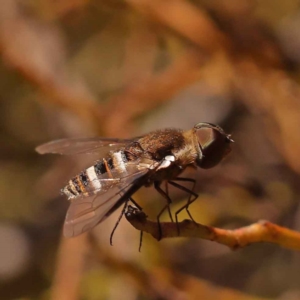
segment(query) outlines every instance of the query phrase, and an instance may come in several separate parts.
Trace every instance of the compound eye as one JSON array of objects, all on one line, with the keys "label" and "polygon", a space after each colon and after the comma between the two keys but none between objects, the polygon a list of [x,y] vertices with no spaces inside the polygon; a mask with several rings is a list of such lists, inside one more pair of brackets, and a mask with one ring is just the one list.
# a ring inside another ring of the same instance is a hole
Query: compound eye
[{"label": "compound eye", "polygon": [[218,164],[231,150],[230,145],[232,141],[228,135],[219,127],[211,124],[207,124],[206,126],[195,128],[200,150],[200,154],[197,161],[198,166],[202,168],[211,168]]},{"label": "compound eye", "polygon": [[214,134],[215,134],[213,129],[211,128],[201,128],[197,130],[196,133],[198,140],[199,144],[203,150],[208,147],[209,147],[210,144],[214,142]]}]

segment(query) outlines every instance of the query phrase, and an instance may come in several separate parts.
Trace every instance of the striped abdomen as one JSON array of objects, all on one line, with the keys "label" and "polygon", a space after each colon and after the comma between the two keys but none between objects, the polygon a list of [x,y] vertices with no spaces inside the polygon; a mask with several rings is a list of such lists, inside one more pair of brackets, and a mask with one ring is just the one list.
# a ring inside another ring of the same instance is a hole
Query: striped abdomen
[{"label": "striped abdomen", "polygon": [[96,164],[88,168],[72,179],[69,182],[61,191],[70,199],[74,199],[80,196],[87,196],[98,193],[102,190],[107,190],[110,186],[116,182],[127,172],[126,167],[126,163],[128,159],[125,152],[121,149],[120,151],[109,154],[107,158],[104,158],[96,163]]}]

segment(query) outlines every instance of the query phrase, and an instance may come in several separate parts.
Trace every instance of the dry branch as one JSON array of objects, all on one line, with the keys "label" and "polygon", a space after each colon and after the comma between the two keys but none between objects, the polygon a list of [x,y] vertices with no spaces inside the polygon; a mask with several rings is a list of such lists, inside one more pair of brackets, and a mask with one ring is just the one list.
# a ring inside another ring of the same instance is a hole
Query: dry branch
[{"label": "dry branch", "polygon": [[44,94],[48,96],[46,100],[53,104],[77,115],[82,119],[84,123],[95,129],[99,129],[99,124],[98,120],[101,115],[101,108],[97,103],[96,99],[82,79],[76,78],[68,73],[65,53],[66,49],[63,39],[59,33],[58,29],[54,26],[47,25],[27,16],[16,1],[9,1],[2,4],[0,15],[0,54],[6,64],[18,72],[29,82]]},{"label": "dry branch", "polygon": [[108,104],[105,108],[107,118],[103,117],[103,126],[104,132],[111,136],[118,134],[118,136],[124,136],[132,131],[132,123],[135,117],[139,116],[148,111],[170,100],[174,95],[187,86],[199,80],[201,75],[198,69],[203,65],[205,61],[202,55],[196,51],[192,51],[188,50],[177,59],[167,68],[161,72],[135,82],[131,86],[127,86],[126,90],[121,93],[116,95],[111,98]]},{"label": "dry branch", "polygon": [[52,289],[50,299],[53,300],[59,299],[62,300],[74,300],[79,299],[79,285],[84,267],[84,263],[86,254],[88,250],[86,240],[87,236],[88,235],[84,234],[79,237],[71,239],[62,238],[58,255],[57,262],[56,270]]},{"label": "dry branch", "polygon": [[132,279],[127,282],[133,285],[144,295],[149,299],[181,300],[186,299],[215,299],[248,300],[262,300],[267,298],[253,297],[233,289],[215,285],[205,280],[176,271],[172,268],[163,266],[158,267],[150,265],[146,268],[138,261],[125,260],[119,255],[113,255],[112,251],[103,250],[104,249],[91,234],[89,238],[91,248],[93,251],[94,256],[99,262],[107,267],[114,273],[120,273],[126,275],[123,280]]},{"label": "dry branch", "polygon": [[160,23],[172,29],[179,34],[183,36],[198,46],[207,53],[212,53],[220,50],[223,48],[227,48],[228,40],[217,27],[203,10],[199,10],[193,5],[185,1],[178,0],[166,1],[157,0],[153,1],[145,0],[126,0],[126,2],[140,13],[159,23]]},{"label": "dry branch", "polygon": [[[267,221],[260,221],[251,225],[232,230],[217,228],[196,223],[190,220],[185,220],[179,223],[165,222],[160,223],[161,229],[161,234],[160,236],[159,227],[157,221],[148,220],[144,212],[130,206],[125,214],[127,220],[137,229],[151,234],[155,239],[159,240],[163,238],[179,237],[193,237],[213,241],[227,246],[234,250],[254,243],[265,242],[276,244],[289,249],[300,250],[300,233],[277,225]],[[177,233],[179,228],[180,235]]]}]

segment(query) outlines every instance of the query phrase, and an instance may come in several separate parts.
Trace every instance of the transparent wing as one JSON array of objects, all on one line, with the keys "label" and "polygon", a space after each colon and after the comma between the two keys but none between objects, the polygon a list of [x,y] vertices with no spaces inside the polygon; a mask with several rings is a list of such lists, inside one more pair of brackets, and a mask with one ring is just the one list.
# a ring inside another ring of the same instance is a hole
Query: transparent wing
[{"label": "transparent wing", "polygon": [[135,173],[125,176],[117,181],[103,192],[103,190],[99,191],[99,193],[91,195],[87,197],[82,197],[74,199],[71,203],[67,213],[64,225],[64,235],[67,237],[71,237],[76,236],[91,229],[104,220],[123,203],[136,191],[144,184],[142,177],[146,176],[149,171],[148,167],[143,169],[135,171]]},{"label": "transparent wing", "polygon": [[126,163],[126,171],[120,174],[120,170],[115,169],[110,169],[110,173],[106,172],[97,176],[94,180],[88,182],[88,185],[83,188],[85,188],[85,192],[81,194],[72,200],[88,197],[96,194],[100,195],[104,194],[109,190],[115,186],[123,186],[128,183],[132,182],[140,177],[147,171],[154,168],[158,163],[152,160],[148,159],[143,159],[143,165],[140,164],[140,160],[131,161]]},{"label": "transparent wing", "polygon": [[49,142],[36,147],[36,151],[41,154],[45,154],[49,153],[67,155],[79,154],[88,153],[98,152],[101,147],[101,151],[103,150],[110,151],[122,147],[131,142],[135,139],[122,139],[108,138],[94,137],[92,138],[78,138],[62,139]]}]

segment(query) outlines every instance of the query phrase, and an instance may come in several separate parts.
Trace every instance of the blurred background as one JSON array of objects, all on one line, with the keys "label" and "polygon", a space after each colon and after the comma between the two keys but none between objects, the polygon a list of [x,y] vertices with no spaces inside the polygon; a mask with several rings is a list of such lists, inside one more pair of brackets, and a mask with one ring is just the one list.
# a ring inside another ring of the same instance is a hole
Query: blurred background
[{"label": "blurred background", "polygon": [[[257,244],[235,251],[213,242],[195,239],[180,238],[157,241],[145,233],[142,250],[138,253],[139,233],[124,218],[114,236],[114,246],[109,246],[109,236],[120,212],[114,214],[91,232],[72,239],[61,238],[61,231],[68,203],[58,192],[73,175],[92,164],[97,158],[87,155],[71,157],[37,155],[34,150],[37,145],[57,138],[101,136],[128,138],[166,127],[189,129],[197,123],[205,121],[218,124],[234,137],[235,142],[231,155],[219,166],[210,170],[187,171],[185,176],[197,179],[199,198],[190,208],[194,218],[200,223],[225,228],[237,228],[263,219],[300,231],[299,185],[300,163],[300,29],[300,1],[209,0],[60,0],[1,1],[0,19],[0,167],[0,299],[100,300],[105,299],[222,299],[262,300],[267,299],[293,300],[300,299],[299,253],[268,244]],[[152,220],[165,202],[153,188],[143,188],[134,197]],[[186,202],[186,195],[177,190],[171,190],[173,213]]]}]

